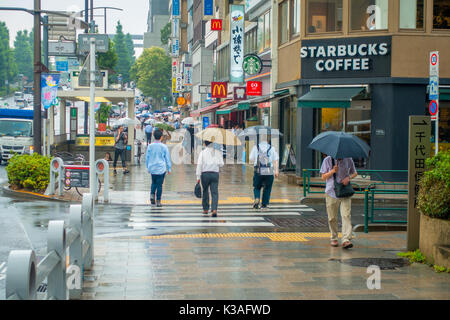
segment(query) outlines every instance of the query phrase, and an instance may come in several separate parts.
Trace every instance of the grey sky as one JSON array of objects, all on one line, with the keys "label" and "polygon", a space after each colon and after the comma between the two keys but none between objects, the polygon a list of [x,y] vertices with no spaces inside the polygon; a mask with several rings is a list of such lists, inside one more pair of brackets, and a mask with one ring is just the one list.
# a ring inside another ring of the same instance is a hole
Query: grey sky
[{"label": "grey sky", "polygon": [[[117,21],[121,21],[125,33],[138,34],[143,35],[147,28],[148,0],[94,0],[94,7],[100,7],[105,6],[121,8],[124,11],[111,10],[107,10],[107,32],[110,34],[115,32]],[[5,21],[10,33],[11,47],[13,43],[17,31],[26,29],[31,30],[33,26],[33,16],[25,12],[13,11],[0,11],[0,21]],[[72,11],[77,10],[84,10],[84,0],[41,0],[41,6],[43,10]],[[0,7],[22,7],[32,9],[34,4],[34,0],[0,0]],[[99,28],[99,32],[104,33],[104,24],[103,9],[98,9],[94,11],[94,15],[103,15],[94,18]],[[136,51],[136,56],[140,55],[143,49],[139,48],[134,50]]]}]

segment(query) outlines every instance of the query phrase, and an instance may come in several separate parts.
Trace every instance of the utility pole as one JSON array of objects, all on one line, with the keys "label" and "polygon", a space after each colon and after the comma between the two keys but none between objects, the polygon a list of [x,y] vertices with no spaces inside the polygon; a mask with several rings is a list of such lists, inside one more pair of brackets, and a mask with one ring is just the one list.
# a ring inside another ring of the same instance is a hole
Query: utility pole
[{"label": "utility pole", "polygon": [[[95,39],[91,38],[90,41],[90,56],[89,54],[90,62],[90,111],[89,118],[90,122],[89,147],[90,178],[90,191],[95,201],[97,194],[97,184],[95,168],[95,104],[95,83],[96,65],[95,60],[96,54],[95,47]],[[91,24],[94,24],[93,19]]]},{"label": "utility pole", "polygon": [[[85,135],[88,134],[88,129],[87,131],[88,125],[88,117],[89,107],[88,102],[84,102],[84,133]],[[88,25],[89,19],[88,20],[89,7],[89,0],[85,0],[85,10],[84,15],[85,21]],[[88,33],[89,31],[88,27],[85,31],[85,33]]]},{"label": "utility pole", "polygon": [[33,128],[34,151],[42,155],[42,149],[41,151],[42,144],[41,105],[41,89],[40,85],[41,71],[41,39],[40,20],[41,0],[34,0],[34,66],[34,105]]}]

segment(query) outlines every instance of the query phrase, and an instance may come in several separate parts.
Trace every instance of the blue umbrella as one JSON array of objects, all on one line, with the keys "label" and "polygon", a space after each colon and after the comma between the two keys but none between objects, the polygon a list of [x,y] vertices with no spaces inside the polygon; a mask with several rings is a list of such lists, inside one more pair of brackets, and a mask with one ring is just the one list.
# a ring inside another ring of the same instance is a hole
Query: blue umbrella
[{"label": "blue umbrella", "polygon": [[308,147],[315,150],[319,151],[336,159],[351,158],[369,158],[370,147],[362,140],[354,135],[348,133],[331,131],[327,131],[320,134],[314,138]]}]

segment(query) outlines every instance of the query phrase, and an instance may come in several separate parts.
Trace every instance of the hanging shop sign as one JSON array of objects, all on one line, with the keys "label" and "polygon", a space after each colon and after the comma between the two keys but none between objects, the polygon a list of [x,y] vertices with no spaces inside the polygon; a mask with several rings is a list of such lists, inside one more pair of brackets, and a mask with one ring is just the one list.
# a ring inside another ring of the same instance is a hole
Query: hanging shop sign
[{"label": "hanging shop sign", "polygon": [[179,92],[183,91],[183,85],[182,83],[183,79],[183,75],[180,73],[178,73],[176,77],[176,92]]},{"label": "hanging shop sign", "polygon": [[180,0],[172,0],[172,16],[175,17],[179,17],[180,15]]},{"label": "hanging shop sign", "polygon": [[227,82],[211,82],[211,98],[226,98],[227,96]]},{"label": "hanging shop sign", "polygon": [[192,64],[185,64],[184,67],[184,85],[187,86],[192,86],[192,75],[193,69]]},{"label": "hanging shop sign", "polygon": [[234,87],[233,90],[234,90],[233,95],[233,100],[241,101],[242,100],[247,100],[247,98],[246,87]]},{"label": "hanging shop sign", "polygon": [[174,57],[178,57],[179,55],[179,40],[178,38],[174,38],[173,40],[172,38],[172,56]]},{"label": "hanging shop sign", "polygon": [[177,100],[177,104],[181,106],[183,106],[186,102],[185,98],[183,97],[178,97]]},{"label": "hanging shop sign", "polygon": [[391,69],[391,36],[384,37],[372,37],[337,39],[303,40],[300,52],[302,78],[335,78],[358,77],[389,77]]},{"label": "hanging shop sign", "polygon": [[243,57],[244,59],[244,5],[230,5],[230,70],[230,82],[239,83],[244,82]]},{"label": "hanging shop sign", "polygon": [[49,108],[53,105],[57,105],[57,92],[59,83],[60,75],[58,74],[41,74],[41,102],[45,109]]},{"label": "hanging shop sign", "polygon": [[172,94],[176,94],[178,93],[177,88],[177,82],[175,77],[173,77],[172,80]]},{"label": "hanging shop sign", "polygon": [[173,18],[171,21],[171,29],[172,33],[171,34],[172,38],[179,38],[179,23],[180,19],[176,18]]},{"label": "hanging shop sign", "polygon": [[222,23],[222,19],[211,19],[211,30],[214,31],[221,31],[223,28]]},{"label": "hanging shop sign", "polygon": [[246,74],[251,75],[253,75],[261,73],[263,65],[261,58],[258,55],[254,54],[248,54],[244,57],[243,64],[243,68]]},{"label": "hanging shop sign", "polygon": [[247,95],[250,96],[261,96],[262,94],[262,82],[260,81],[248,81],[247,84]]},{"label": "hanging shop sign", "polygon": [[206,16],[213,16],[214,12],[214,0],[203,0],[203,5],[204,3],[203,10],[203,15]]}]

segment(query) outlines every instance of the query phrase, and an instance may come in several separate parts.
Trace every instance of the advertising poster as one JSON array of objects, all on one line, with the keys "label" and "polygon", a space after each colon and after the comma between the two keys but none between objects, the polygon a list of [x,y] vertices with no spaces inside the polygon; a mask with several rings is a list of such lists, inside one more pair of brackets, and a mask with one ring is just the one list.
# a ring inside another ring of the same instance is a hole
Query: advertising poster
[{"label": "advertising poster", "polygon": [[59,83],[60,75],[58,74],[43,74],[45,73],[41,74],[41,98],[42,104],[46,110],[47,109],[48,109],[53,105],[57,104],[57,92]]}]

